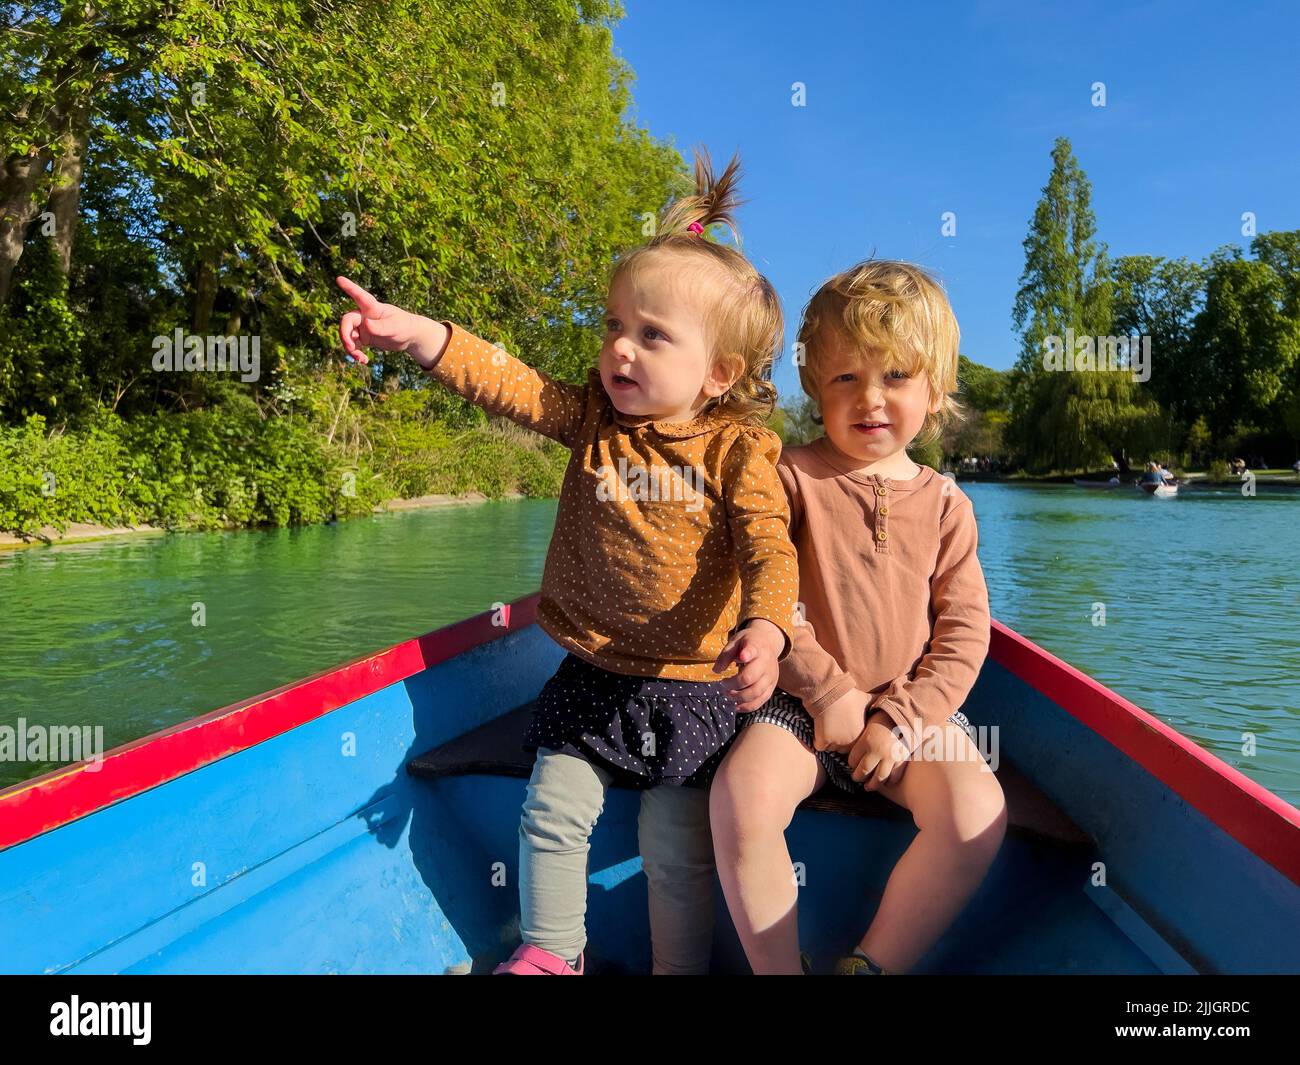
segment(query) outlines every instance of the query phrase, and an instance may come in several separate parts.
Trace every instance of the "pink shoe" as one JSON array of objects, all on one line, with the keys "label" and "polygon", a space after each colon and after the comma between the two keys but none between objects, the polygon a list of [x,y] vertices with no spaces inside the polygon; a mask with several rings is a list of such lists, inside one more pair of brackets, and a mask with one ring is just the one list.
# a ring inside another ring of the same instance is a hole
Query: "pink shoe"
[{"label": "pink shoe", "polygon": [[538,947],[528,944],[521,944],[514,952],[509,960],[497,966],[493,971],[493,975],[582,975],[584,971],[584,952],[580,953],[576,969],[572,967],[563,959]]}]

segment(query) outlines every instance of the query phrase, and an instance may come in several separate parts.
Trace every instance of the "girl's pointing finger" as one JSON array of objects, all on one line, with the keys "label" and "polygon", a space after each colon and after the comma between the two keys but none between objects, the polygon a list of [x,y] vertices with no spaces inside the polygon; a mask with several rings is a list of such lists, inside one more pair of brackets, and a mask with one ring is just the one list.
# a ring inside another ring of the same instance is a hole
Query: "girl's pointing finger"
[{"label": "girl's pointing finger", "polygon": [[355,302],[362,314],[368,316],[374,313],[382,305],[375,297],[346,277],[338,276],[335,283]]}]

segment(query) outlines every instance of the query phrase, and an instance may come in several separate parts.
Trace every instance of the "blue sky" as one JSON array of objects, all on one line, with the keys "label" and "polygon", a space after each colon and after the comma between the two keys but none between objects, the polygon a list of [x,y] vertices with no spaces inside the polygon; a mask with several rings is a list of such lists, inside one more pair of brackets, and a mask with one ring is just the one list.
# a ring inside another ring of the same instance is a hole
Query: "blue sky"
[{"label": "blue sky", "polygon": [[[869,255],[914,261],[935,271],[947,289],[962,328],[962,354],[1002,370],[1012,365],[1016,350],[1010,315],[1023,262],[1022,239],[1049,170],[1054,137],[1066,135],[1092,183],[1099,233],[1113,255],[1146,254],[1200,259],[1222,244],[1243,243],[1241,214],[1253,210],[1260,231],[1300,228],[1300,59],[1300,17],[1292,4],[800,3],[625,0],[626,16],[614,29],[615,49],[633,69],[634,119],[690,156],[692,144],[705,144],[719,165],[739,149],[745,169],[739,222],[746,252],[776,286],[786,306],[788,343],[805,301],[823,279]],[[799,393],[788,345],[774,378],[785,400]],[[807,85],[807,107],[791,106],[791,84]],[[941,214],[957,213],[956,237],[941,235]],[[1105,82],[1107,106],[1092,107],[1092,83]]]}]

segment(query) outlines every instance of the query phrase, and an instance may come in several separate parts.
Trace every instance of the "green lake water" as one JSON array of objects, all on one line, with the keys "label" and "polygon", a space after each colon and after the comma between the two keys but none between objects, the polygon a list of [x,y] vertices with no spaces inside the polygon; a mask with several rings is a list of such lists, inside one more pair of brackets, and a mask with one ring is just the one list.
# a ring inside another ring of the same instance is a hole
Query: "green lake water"
[{"label": "green lake water", "polygon": [[[136,537],[0,553],[0,725],[103,725],[105,749],[529,594],[538,588],[556,509],[555,501],[514,500],[407,511],[304,529]],[[1137,704],[1296,806],[1300,798],[1300,493],[1264,494],[1249,499],[1230,489],[1156,501],[1132,491],[963,482],[974,503],[993,616]],[[53,765],[0,761],[0,787],[46,771]],[[1242,753],[1246,733],[1255,735],[1256,753]],[[1105,625],[1094,624],[1098,602],[1105,606]],[[205,625],[192,624],[201,602]]]}]

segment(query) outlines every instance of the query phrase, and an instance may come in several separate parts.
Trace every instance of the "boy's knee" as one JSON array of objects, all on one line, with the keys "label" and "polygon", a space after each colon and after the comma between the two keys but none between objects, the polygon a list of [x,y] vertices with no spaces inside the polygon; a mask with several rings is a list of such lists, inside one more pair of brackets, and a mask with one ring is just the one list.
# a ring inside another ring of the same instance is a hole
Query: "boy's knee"
[{"label": "boy's knee", "polygon": [[988,819],[988,827],[983,834],[995,852],[1005,838],[1009,819],[1009,813],[1004,794],[999,786],[994,795],[990,797],[986,811]]},{"label": "boy's knee", "polygon": [[998,781],[991,774],[982,778],[978,786],[961,790],[924,816],[914,818],[919,829],[948,838],[956,851],[967,858],[973,865],[986,864],[996,855],[1005,837],[1008,821],[1008,813],[1004,794]]},{"label": "boy's knee", "polygon": [[1005,835],[1007,825],[1008,813],[1005,795],[1000,784],[992,774],[981,774],[982,784],[971,797],[971,819],[979,837],[1000,842]]},{"label": "boy's knee", "polygon": [[793,807],[785,790],[771,774],[745,768],[724,766],[714,781],[710,794],[710,814],[716,833],[722,825],[736,836],[759,835],[785,831],[793,817]]}]

